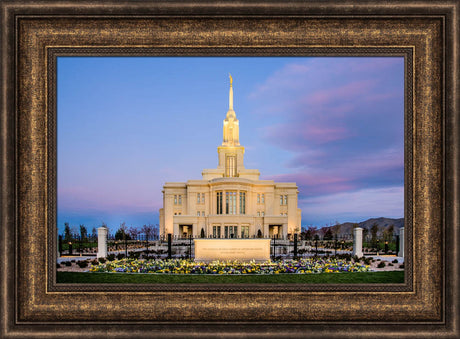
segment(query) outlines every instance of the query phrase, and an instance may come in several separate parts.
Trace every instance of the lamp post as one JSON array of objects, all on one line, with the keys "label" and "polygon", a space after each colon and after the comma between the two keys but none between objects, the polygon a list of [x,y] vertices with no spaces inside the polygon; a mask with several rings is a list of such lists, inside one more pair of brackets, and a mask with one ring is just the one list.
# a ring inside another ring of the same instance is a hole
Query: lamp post
[{"label": "lamp post", "polygon": [[335,250],[335,256],[337,256],[337,244],[338,240],[337,237],[337,233],[335,236],[334,248]]},{"label": "lamp post", "polygon": [[59,241],[58,246],[59,256],[62,256],[62,235],[59,235]]},{"label": "lamp post", "polygon": [[316,233],[315,238],[315,255],[317,258],[318,254],[318,243],[319,237]]},{"label": "lamp post", "polygon": [[294,251],[293,255],[295,261],[297,258],[297,245],[298,235],[296,232],[294,235],[294,246],[293,253]]},{"label": "lamp post", "polygon": [[127,239],[126,234],[124,234],[125,246],[125,256],[127,259],[128,255],[127,244]]}]

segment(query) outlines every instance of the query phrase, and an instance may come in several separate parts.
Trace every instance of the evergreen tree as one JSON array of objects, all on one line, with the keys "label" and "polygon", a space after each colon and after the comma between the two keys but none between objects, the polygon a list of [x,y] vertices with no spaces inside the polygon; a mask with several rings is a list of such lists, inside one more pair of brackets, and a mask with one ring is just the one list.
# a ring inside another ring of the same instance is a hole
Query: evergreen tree
[{"label": "evergreen tree", "polygon": [[328,228],[323,237],[323,240],[332,240],[333,238],[333,234],[330,228]]},{"label": "evergreen tree", "polygon": [[67,242],[71,241],[71,230],[68,222],[67,222],[63,225],[65,225],[64,236],[64,241]]},{"label": "evergreen tree", "polygon": [[131,238],[127,233],[127,228],[125,222],[123,222],[120,226],[116,233],[115,234],[115,240],[131,240]]},{"label": "evergreen tree", "polygon": [[379,229],[378,225],[377,223],[373,223],[370,230],[371,232],[371,242],[373,247],[376,247],[377,245],[377,236]]},{"label": "evergreen tree", "polygon": [[87,231],[86,227],[82,224],[80,226],[80,235],[82,240],[86,239],[87,235]]}]

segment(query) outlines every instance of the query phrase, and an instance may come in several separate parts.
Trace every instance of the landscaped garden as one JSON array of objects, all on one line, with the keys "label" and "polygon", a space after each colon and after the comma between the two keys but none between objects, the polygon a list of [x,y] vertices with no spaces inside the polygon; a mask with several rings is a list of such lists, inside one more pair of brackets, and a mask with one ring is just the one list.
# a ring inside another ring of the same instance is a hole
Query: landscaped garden
[{"label": "landscaped garden", "polygon": [[195,262],[192,260],[178,259],[154,260],[124,259],[101,263],[91,266],[89,272],[106,272],[149,273],[178,274],[222,274],[226,275],[257,274],[299,274],[322,273],[359,272],[364,272],[369,271],[369,266],[356,262],[333,258],[326,257],[324,258],[304,258],[297,260],[291,260],[271,261],[260,263],[252,261],[248,263],[244,263],[235,261],[214,261],[209,263],[199,262]]},{"label": "landscaped garden", "polygon": [[265,283],[373,283],[404,283],[404,271],[403,264],[397,264],[397,259],[391,262],[369,257],[359,259],[348,254],[330,256],[268,261],[263,263],[251,262],[246,263],[229,261],[197,262],[187,259],[141,259],[137,256],[126,258],[121,254],[92,260],[68,261],[58,264],[57,283],[155,283],[163,284],[198,283],[206,284]]}]

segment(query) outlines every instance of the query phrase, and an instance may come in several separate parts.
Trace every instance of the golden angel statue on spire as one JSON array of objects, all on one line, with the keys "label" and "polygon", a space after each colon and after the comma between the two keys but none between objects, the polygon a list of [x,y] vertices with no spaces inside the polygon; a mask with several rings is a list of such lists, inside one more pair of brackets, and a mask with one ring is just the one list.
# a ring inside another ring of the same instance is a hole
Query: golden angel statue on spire
[{"label": "golden angel statue on spire", "polygon": [[230,84],[231,86],[233,81],[231,74],[229,72]]}]

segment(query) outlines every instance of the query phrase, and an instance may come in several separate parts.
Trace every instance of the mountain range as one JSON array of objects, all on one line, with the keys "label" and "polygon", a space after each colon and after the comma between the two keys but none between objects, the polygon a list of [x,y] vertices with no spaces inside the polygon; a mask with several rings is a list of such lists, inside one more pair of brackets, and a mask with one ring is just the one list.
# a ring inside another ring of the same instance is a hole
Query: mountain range
[{"label": "mountain range", "polygon": [[[399,234],[399,229],[404,226],[404,218],[395,219],[391,218],[380,217],[378,218],[371,218],[362,222],[358,223],[359,227],[370,230],[373,225],[376,223],[379,229],[378,235],[381,235],[385,229],[391,225],[395,226],[394,227],[394,233]],[[357,223],[348,222],[340,224],[335,224],[337,225],[323,227],[319,229],[320,233],[325,232],[330,228],[333,232],[335,228],[340,227],[338,234],[340,235],[347,234],[351,234],[354,226]]]}]

